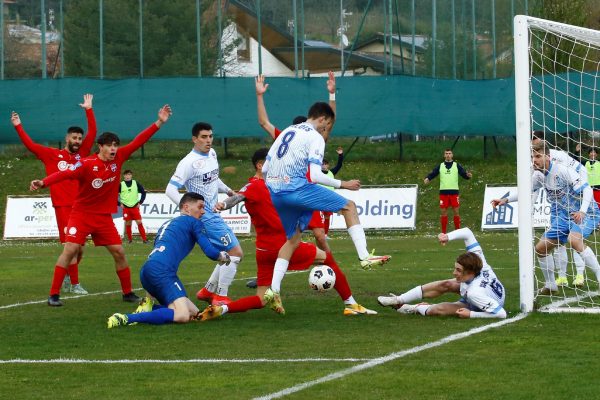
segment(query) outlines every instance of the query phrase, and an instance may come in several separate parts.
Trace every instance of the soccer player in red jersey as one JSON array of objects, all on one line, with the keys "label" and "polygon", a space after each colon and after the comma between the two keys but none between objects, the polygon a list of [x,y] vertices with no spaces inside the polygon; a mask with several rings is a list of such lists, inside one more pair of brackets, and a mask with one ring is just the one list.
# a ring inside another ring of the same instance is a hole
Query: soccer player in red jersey
[{"label": "soccer player in red jersey", "polygon": [[[275,140],[282,131],[273,125],[269,120],[264,101],[264,94],[267,90],[269,85],[265,83],[265,79],[264,75],[258,75],[255,79],[255,85],[257,101],[257,111],[259,123],[264,130]],[[327,252],[331,251],[327,242],[327,234],[325,224],[325,215],[320,211],[314,211],[312,218],[307,227],[308,229],[312,230],[317,246],[321,249]],[[335,99],[336,85],[334,72],[328,72],[327,88],[329,95],[329,104],[333,111],[336,112],[336,103]],[[304,116],[296,116],[291,124],[295,125],[305,122],[307,118]],[[307,171],[307,177],[310,181],[310,177]]]},{"label": "soccer player in red jersey", "polygon": [[[203,321],[216,318],[226,313],[244,312],[250,309],[262,308],[268,301],[264,296],[271,283],[275,263],[280,248],[286,241],[286,235],[276,210],[271,201],[270,195],[262,175],[262,167],[269,149],[264,148],[256,151],[253,156],[252,160],[256,173],[238,193],[217,204],[216,209],[221,210],[228,209],[243,201],[255,227],[256,233],[257,295],[242,298],[222,306],[209,306],[202,312],[201,317]],[[336,274],[336,282],[334,287],[345,304],[344,315],[369,315],[378,313],[358,304],[353,297],[346,277],[335,261],[331,253],[320,249],[311,243],[301,242],[291,258],[288,270],[306,270],[312,265],[324,264],[330,266]],[[282,308],[275,311],[283,315],[286,311]]]},{"label": "soccer player in red jersey", "polygon": [[[65,149],[60,149],[44,146],[34,142],[25,131],[21,123],[20,116],[14,111],[11,116],[11,121],[25,147],[35,155],[44,164],[47,175],[67,169],[90,154],[97,132],[95,116],[92,108],[93,94],[84,94],[82,103],[78,105],[85,110],[87,121],[87,135],[83,136],[84,132],[82,128],[74,126],[68,128],[65,138]],[[50,190],[51,201],[54,208],[59,235],[60,242],[65,244],[65,230],[79,183],[75,180],[65,180],[53,186]],[[82,287],[79,281],[78,266],[82,257],[82,250],[68,262],[68,278],[65,278],[65,290],[77,294],[87,294],[86,290]]]},{"label": "soccer player in red jersey", "polygon": [[76,163],[72,168],[54,173],[41,180],[32,180],[30,190],[36,190],[69,179],[73,179],[79,181],[79,188],[67,226],[65,247],[56,264],[48,302],[49,306],[62,306],[60,299],[60,287],[67,270],[68,261],[78,253],[90,233],[96,246],[105,246],[113,257],[123,293],[123,301],[136,302],[140,299],[132,292],[130,269],[125,256],[120,237],[113,222],[111,214],[117,211],[117,199],[122,165],[130,156],[135,151],[150,139],[171,116],[170,106],[166,105],[159,110],[157,121],[140,133],[127,145],[120,147],[120,139],[115,133],[105,132],[97,138],[99,149],[98,153]]}]

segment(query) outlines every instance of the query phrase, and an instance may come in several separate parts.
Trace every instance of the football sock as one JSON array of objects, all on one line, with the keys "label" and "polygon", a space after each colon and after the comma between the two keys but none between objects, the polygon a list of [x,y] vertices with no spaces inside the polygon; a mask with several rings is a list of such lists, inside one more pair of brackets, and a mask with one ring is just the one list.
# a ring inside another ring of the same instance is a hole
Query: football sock
[{"label": "football sock", "polygon": [[67,269],[58,265],[55,265],[55,269],[54,272],[50,291],[49,295],[58,295],[60,294],[60,290],[64,279],[67,274]]},{"label": "football sock", "polygon": [[573,249],[572,250],[572,257],[576,268],[577,274],[582,275],[584,274],[585,268],[585,263],[581,257],[578,252]]},{"label": "football sock", "polygon": [[447,214],[446,216],[441,216],[440,219],[441,223],[441,227],[442,233],[447,233],[448,218]]},{"label": "football sock", "polygon": [[218,285],[220,269],[220,264],[217,264],[214,269],[206,284],[205,283],[205,287],[210,293],[215,293],[216,290]]},{"label": "football sock", "polygon": [[229,265],[224,264],[220,264],[218,284],[216,293],[221,296],[227,296],[228,292],[228,289],[232,282],[236,274],[238,265],[241,261],[241,258],[236,256],[230,256],[230,261]]},{"label": "football sock", "polygon": [[221,307],[222,311],[221,312],[221,316],[224,315],[229,312],[229,308],[228,305],[222,305]]},{"label": "football sock", "polygon": [[566,277],[567,268],[568,260],[567,251],[565,246],[558,246],[554,251],[554,261],[557,266],[558,264],[558,271],[559,277]]},{"label": "football sock", "polygon": [[591,269],[592,269],[598,278],[599,281],[600,279],[600,265],[594,253],[590,247],[586,247],[584,251],[580,253],[580,255],[586,265]]},{"label": "football sock", "polygon": [[423,298],[422,287],[418,286],[398,296],[398,301],[401,303],[405,304],[412,303],[416,301],[420,300]]},{"label": "football sock", "polygon": [[137,224],[138,230],[143,241],[146,241],[147,239],[146,232],[144,227],[142,223],[138,223],[140,224]]},{"label": "football sock", "polygon": [[279,293],[281,289],[281,283],[289,265],[289,261],[282,258],[277,258],[274,268],[272,280],[271,285],[272,290]]},{"label": "football sock", "polygon": [[453,221],[455,229],[460,229],[461,220],[460,216],[455,215],[454,217],[453,215]]},{"label": "football sock", "polygon": [[250,296],[241,298],[232,302],[227,305],[229,313],[235,313],[244,312],[251,309],[259,309],[263,307],[261,298],[258,296]]},{"label": "football sock", "polygon": [[165,308],[154,309],[150,312],[144,312],[136,314],[127,314],[128,320],[128,325],[136,322],[140,323],[144,323],[158,325],[172,323],[174,319],[174,310],[167,307],[163,307]]},{"label": "football sock", "polygon": [[70,277],[71,284],[74,285],[79,284],[78,267],[78,263],[73,263],[75,264],[70,264],[68,267],[68,274]]},{"label": "football sock", "polygon": [[547,256],[538,256],[540,267],[545,279],[545,287],[546,287],[552,290],[557,290],[557,286],[555,282],[554,273],[554,260],[552,254]]},{"label": "football sock", "polygon": [[356,300],[352,297],[354,296],[352,296],[348,297],[348,298],[344,300],[344,304],[348,305],[357,304]]},{"label": "football sock", "polygon": [[132,225],[126,225],[125,228],[126,234],[129,241],[132,241]]},{"label": "football sock", "polygon": [[[352,295],[346,276],[339,267],[333,257],[331,252],[327,252],[324,264],[332,268],[336,275],[336,281],[334,287],[340,296],[342,300],[349,299]],[[352,303],[345,303],[348,304],[354,304]]]},{"label": "football sock", "polygon": [[420,304],[415,307],[415,313],[418,313],[424,316],[427,315],[427,311],[431,305],[427,304]]},{"label": "football sock", "polygon": [[357,252],[360,260],[364,260],[364,259],[368,258],[369,254],[367,247],[366,239],[363,227],[359,223],[348,228],[347,230],[353,242]]},{"label": "football sock", "polygon": [[121,285],[123,294],[127,294],[132,292],[131,277],[130,267],[127,267],[116,271],[117,274]]}]

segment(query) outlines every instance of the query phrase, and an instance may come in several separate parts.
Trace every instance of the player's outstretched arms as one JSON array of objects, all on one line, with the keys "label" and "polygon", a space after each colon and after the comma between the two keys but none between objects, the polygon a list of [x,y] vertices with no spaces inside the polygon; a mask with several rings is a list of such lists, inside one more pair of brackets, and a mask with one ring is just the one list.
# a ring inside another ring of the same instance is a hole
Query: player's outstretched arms
[{"label": "player's outstretched arms", "polygon": [[14,111],[12,111],[11,116],[11,122],[15,127],[22,124],[21,123],[21,122],[19,114]]},{"label": "player's outstretched arms", "polygon": [[217,202],[217,203],[214,208],[214,211],[221,212],[219,211],[227,210],[233,207],[239,203],[245,200],[245,196],[242,195],[238,193],[235,193],[235,194],[227,198],[223,201],[221,202]]},{"label": "player's outstretched arms", "polygon": [[346,181],[341,181],[341,185],[340,188],[345,189],[356,191],[360,189],[361,185],[360,181],[355,179],[354,180]]},{"label": "player's outstretched arms", "polygon": [[498,311],[496,313],[476,311],[471,311],[466,308],[461,308],[456,311],[456,315],[460,318],[494,318],[503,319],[507,317],[506,311],[502,308]]},{"label": "player's outstretched arms", "polygon": [[336,100],[335,102],[336,87],[335,74],[331,71],[328,72],[327,89],[329,93],[329,104],[335,114],[336,112]]},{"label": "player's outstretched arms", "polygon": [[267,90],[269,85],[265,83],[265,79],[264,75],[258,75],[255,79],[255,85],[257,101],[257,107],[258,121],[260,126],[274,139],[276,138],[275,131],[275,127],[270,121],[267,114],[266,107],[264,103],[264,94]]},{"label": "player's outstretched arms", "polygon": [[83,103],[81,103],[78,105],[82,108],[87,110],[92,108],[93,100],[93,95],[91,94],[84,94],[83,97]]},{"label": "player's outstretched arms", "polygon": [[493,199],[491,202],[492,207],[495,208],[498,206],[500,206],[508,203],[508,199],[506,198],[503,198],[499,199]]},{"label": "player's outstretched arms", "polygon": [[170,106],[166,103],[158,112],[158,118],[156,122],[155,123],[159,128],[165,123],[166,123],[172,114],[172,110]]},{"label": "player's outstretched arms", "polygon": [[35,191],[39,189],[44,187],[44,182],[41,180],[32,180],[30,184],[30,191]]}]

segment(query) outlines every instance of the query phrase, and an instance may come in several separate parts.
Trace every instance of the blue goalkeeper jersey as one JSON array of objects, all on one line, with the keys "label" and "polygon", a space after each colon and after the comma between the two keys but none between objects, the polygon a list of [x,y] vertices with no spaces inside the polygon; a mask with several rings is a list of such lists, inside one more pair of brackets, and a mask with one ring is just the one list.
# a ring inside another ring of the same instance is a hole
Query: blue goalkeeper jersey
[{"label": "blue goalkeeper jersey", "polygon": [[206,230],[204,225],[200,220],[188,215],[182,215],[166,222],[159,228],[154,243],[154,248],[148,257],[148,260],[157,262],[167,267],[170,271],[177,272],[180,263],[191,251],[197,242],[207,257],[213,260],[217,260],[221,252],[211,244],[206,236]]}]

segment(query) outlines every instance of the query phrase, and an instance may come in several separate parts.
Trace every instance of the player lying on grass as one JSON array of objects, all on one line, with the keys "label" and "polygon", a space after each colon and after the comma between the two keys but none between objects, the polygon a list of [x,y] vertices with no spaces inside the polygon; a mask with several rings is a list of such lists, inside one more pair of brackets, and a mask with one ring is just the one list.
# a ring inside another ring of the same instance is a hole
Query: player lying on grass
[{"label": "player lying on grass", "polygon": [[134,313],[130,314],[115,313],[107,320],[108,329],[122,325],[130,325],[136,323],[144,323],[160,325],[174,322],[179,323],[186,323],[199,313],[199,309],[187,296],[185,289],[177,274],[181,262],[198,243],[206,255],[213,260],[226,264],[231,260],[226,252],[221,252],[211,244],[204,231],[206,226],[199,219],[204,213],[204,199],[202,195],[195,193],[185,193],[181,199],[179,205],[181,215],[164,223],[158,231],[154,243],[154,247],[140,271],[140,280],[145,290],[157,300],[157,304],[149,297],[144,298]]},{"label": "player lying on grass", "polygon": [[[503,307],[505,299],[505,289],[486,260],[482,249],[472,232],[469,228],[462,228],[446,234],[442,233],[438,235],[439,242],[444,246],[448,241],[460,239],[464,240],[467,252],[460,255],[455,262],[453,274],[455,279],[432,282],[416,287],[401,295],[379,296],[378,301],[380,305],[395,308],[398,312],[403,314],[416,313],[429,316],[440,315],[456,315],[461,318],[505,318],[507,314]],[[462,296],[459,301],[434,304],[423,303],[409,304],[426,298],[434,298],[447,293],[456,293]]]},{"label": "player lying on grass", "polygon": [[[249,179],[249,183],[234,195],[217,204],[216,210],[226,210],[243,201],[256,231],[257,292],[255,296],[249,296],[222,306],[210,306],[201,313],[203,321],[216,318],[226,313],[244,312],[250,309],[262,308],[268,302],[277,313],[284,314],[285,310],[272,303],[272,291],[268,290],[273,276],[274,266],[280,247],[287,241],[284,229],[273,205],[261,171],[268,152],[267,148],[257,150],[251,159],[255,169],[255,175]],[[294,252],[290,260],[289,270],[305,270],[314,264],[324,264],[329,266],[336,272],[336,282],[334,288],[339,294],[345,305],[343,314],[348,316],[378,314],[358,304],[353,297],[346,277],[335,261],[331,253],[320,249],[311,243],[301,242]]]}]

